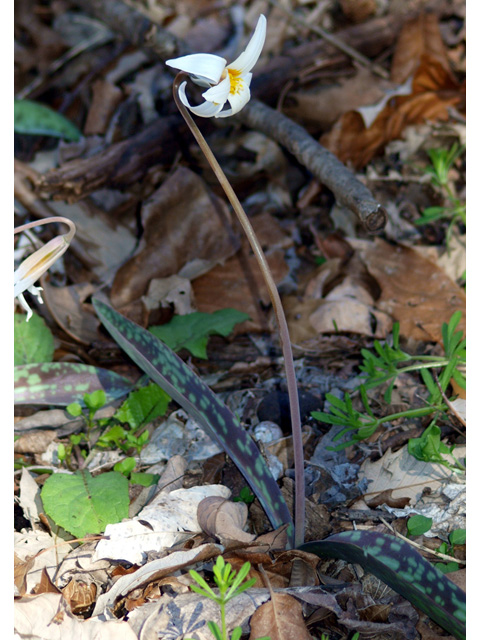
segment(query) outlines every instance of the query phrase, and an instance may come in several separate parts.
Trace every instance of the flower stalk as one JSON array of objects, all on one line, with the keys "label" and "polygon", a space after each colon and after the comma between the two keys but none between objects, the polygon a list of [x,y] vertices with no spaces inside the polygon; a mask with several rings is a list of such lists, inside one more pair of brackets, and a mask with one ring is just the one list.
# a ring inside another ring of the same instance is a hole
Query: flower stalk
[{"label": "flower stalk", "polygon": [[294,450],[295,482],[295,546],[297,547],[304,542],[305,518],[305,494],[304,461],[299,400],[292,349],[286,318],[279,294],[265,255],[251,224],[238,198],[231,185],[202,134],[189,113],[179,94],[180,88],[189,76],[182,72],[176,75],[173,85],[173,94],[175,103],[210,165],[225,193],[247,237],[260,268],[268,290],[277,322],[283,354],[289,400]]}]

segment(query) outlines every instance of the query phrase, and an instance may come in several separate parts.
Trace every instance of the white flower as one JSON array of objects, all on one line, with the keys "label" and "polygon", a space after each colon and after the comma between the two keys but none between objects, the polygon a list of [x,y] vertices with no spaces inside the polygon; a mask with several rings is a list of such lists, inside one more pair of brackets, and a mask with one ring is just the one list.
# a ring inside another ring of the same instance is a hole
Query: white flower
[{"label": "white flower", "polygon": [[[252,75],[251,70],[258,60],[264,45],[266,34],[266,19],[262,14],[259,19],[254,33],[244,52],[233,62],[228,66],[224,58],[211,54],[193,54],[166,61],[168,66],[190,74],[194,82],[209,89],[201,95],[206,101],[198,106],[191,106],[186,95],[185,87],[187,83],[183,82],[179,88],[179,95],[181,102],[195,114],[202,117],[228,117],[240,111],[250,99],[250,86]],[[223,109],[227,101],[231,108]]]},{"label": "white flower", "polygon": [[39,303],[43,303],[41,295],[42,288],[34,286],[34,282],[38,280],[66,250],[70,243],[70,234],[67,236],[62,235],[54,238],[25,259],[14,273],[14,295],[18,300],[20,304],[27,312],[27,321],[32,317],[32,312],[24,297],[23,292],[27,291],[36,297]]}]

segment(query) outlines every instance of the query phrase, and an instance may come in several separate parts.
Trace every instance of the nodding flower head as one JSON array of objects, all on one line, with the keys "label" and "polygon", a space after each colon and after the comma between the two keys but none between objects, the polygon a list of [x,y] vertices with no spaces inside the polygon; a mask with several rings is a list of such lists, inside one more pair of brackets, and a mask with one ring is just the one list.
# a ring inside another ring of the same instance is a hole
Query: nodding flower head
[{"label": "nodding flower head", "polygon": [[[197,116],[206,117],[227,117],[238,113],[250,99],[250,86],[252,75],[251,71],[259,59],[266,38],[266,18],[261,14],[254,33],[245,50],[235,61],[228,65],[224,58],[211,54],[193,54],[166,61],[167,65],[175,69],[188,73],[196,84],[209,88],[201,95],[206,101],[197,106],[193,106],[189,103],[186,93],[186,81],[179,86],[179,97],[182,103]],[[228,101],[230,108],[223,109]]]},{"label": "nodding flower head", "polygon": [[41,221],[24,225],[15,229],[15,234],[27,228],[53,222],[62,222],[68,224],[70,231],[65,235],[56,236],[39,249],[25,259],[14,272],[14,295],[27,313],[27,321],[32,317],[32,310],[25,299],[23,293],[27,291],[36,297],[39,303],[43,303],[41,295],[42,288],[34,286],[34,282],[38,280],[68,248],[75,232],[75,225],[69,220],[62,218],[55,217]]}]

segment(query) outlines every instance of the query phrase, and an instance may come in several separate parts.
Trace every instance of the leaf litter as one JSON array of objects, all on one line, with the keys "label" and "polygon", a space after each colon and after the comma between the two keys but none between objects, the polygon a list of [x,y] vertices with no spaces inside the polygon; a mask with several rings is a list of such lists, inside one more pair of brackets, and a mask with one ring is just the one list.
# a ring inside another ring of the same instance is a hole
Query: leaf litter
[{"label": "leaf litter", "polygon": [[[91,294],[105,289],[114,307],[145,328],[173,326],[189,314],[238,310],[236,327],[194,329],[194,341],[175,342],[184,358],[228,404],[242,391],[238,417],[256,437],[289,506],[293,506],[291,435],[281,413],[258,414],[259,398],[285,390],[268,296],[254,260],[207,166],[172,108],[171,81],[163,65],[138,50],[116,49],[102,22],[90,18],[82,2],[79,15],[24,0],[16,19],[16,91],[59,112],[83,135],[79,142],[16,135],[15,190],[18,219],[64,215],[74,220],[80,232],[59,266],[43,282],[46,304],[36,309],[55,341],[39,362],[29,347],[18,371],[15,457],[15,499],[22,516],[15,534],[15,627],[18,637],[212,638],[205,622],[220,619],[217,606],[191,591],[190,567],[211,580],[214,559],[220,554],[237,570],[248,560],[257,584],[227,605],[227,627],[242,626],[244,637],[342,637],[355,630],[375,638],[446,637],[406,600],[381,585],[373,591],[344,563],[286,549],[286,531],[273,531],[257,501],[237,502],[246,484],[238,471],[192,419],[171,405],[165,415],[144,424],[124,423],[135,437],[144,429],[149,438],[140,450],[100,451],[85,438],[74,444],[87,427],[62,409],[38,410],[83,401],[83,393],[105,389],[109,411],[95,415],[99,432],[140,380],[139,371],[108,338],[91,306]],[[394,8],[354,3],[344,1],[335,12],[329,4],[289,2],[289,12],[270,6],[267,42],[258,70],[282,68],[280,97],[273,71],[253,94],[266,96],[357,171],[392,217],[384,235],[373,240],[277,142],[254,130],[200,123],[240,197],[261,240],[286,308],[302,390],[312,394],[320,411],[327,391],[342,395],[357,388],[361,350],[388,338],[398,320],[402,345],[418,354],[442,354],[442,327],[456,310],[463,312],[458,329],[465,331],[465,226],[439,221],[423,227],[415,223],[425,208],[438,205],[440,196],[427,177],[428,149],[464,141],[464,5],[406,18]],[[336,430],[313,420],[308,413],[303,417],[307,476],[307,535],[313,540],[357,526],[373,531],[405,533],[408,516],[420,513],[433,518],[432,529],[417,541],[426,557],[465,525],[464,477],[441,465],[417,460],[406,451],[409,430],[418,436],[429,423],[423,419],[388,426],[356,447],[326,455]],[[253,0],[236,14],[230,2],[140,7],[142,12],[198,51],[213,51],[233,60],[265,5]],[[72,532],[85,539],[74,541],[62,516],[50,504],[41,497],[55,478],[69,476],[95,505],[95,486],[113,475],[122,477],[123,505],[110,524],[98,520]],[[354,66],[346,55],[300,24],[297,17],[372,51],[371,30],[389,78],[380,78],[372,66]],[[448,416],[441,421],[442,439],[464,459],[464,399],[461,388]],[[418,405],[422,379],[409,372],[398,378],[391,401],[398,406]],[[128,458],[157,481],[143,488],[112,468]],[[449,182],[461,193],[465,166],[460,158],[450,170]],[[274,416],[277,421],[274,442],[262,441],[258,427]],[[304,561],[303,586],[289,586],[294,561]],[[346,225],[341,249],[332,249],[335,227]],[[379,390],[368,391],[379,412],[387,408]],[[80,16],[90,26],[89,45],[78,33]],[[61,447],[71,446],[70,468],[58,458]],[[211,463],[219,480],[201,486]],[[450,548],[446,555],[464,561],[461,547]],[[399,443],[383,449],[384,438]]]}]

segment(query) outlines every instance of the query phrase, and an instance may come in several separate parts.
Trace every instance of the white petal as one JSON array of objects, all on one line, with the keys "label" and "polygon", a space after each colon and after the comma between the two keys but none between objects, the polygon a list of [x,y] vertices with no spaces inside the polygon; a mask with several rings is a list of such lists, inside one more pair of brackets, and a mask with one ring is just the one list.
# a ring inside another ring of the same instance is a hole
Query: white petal
[{"label": "white petal", "polygon": [[220,112],[223,107],[223,104],[214,104],[210,102],[206,102],[196,107],[190,107],[190,111],[191,111],[196,115],[202,117],[211,117],[215,116]]},{"label": "white petal", "polygon": [[187,83],[185,82],[179,86],[179,97],[182,103],[191,111],[196,115],[202,117],[212,117],[216,115],[223,107],[224,103],[216,105],[210,102],[206,102],[198,106],[192,106],[189,102],[186,93],[185,88]]},{"label": "white petal", "polygon": [[216,104],[220,104],[223,106],[227,100],[229,96],[230,90],[230,78],[227,73],[227,77],[218,84],[212,87],[201,95],[208,101]]},{"label": "white petal", "polygon": [[226,60],[218,56],[211,54],[193,54],[165,61],[165,64],[171,67],[208,81],[210,83],[218,83],[226,64]]},{"label": "white petal", "polygon": [[266,24],[267,22],[265,16],[261,15],[259,18],[255,31],[244,52],[233,62],[227,67],[241,73],[248,72],[254,67],[259,58],[265,42],[266,32]]},{"label": "white petal", "polygon": [[14,273],[14,295],[17,296],[24,291],[28,289],[39,279],[66,250],[70,244],[66,240],[66,236],[56,236],[39,249],[25,259]]},{"label": "white petal", "polygon": [[28,322],[31,317],[32,317],[33,313],[30,307],[26,301],[22,293],[17,296],[18,303],[19,302],[22,307],[27,313],[26,321]]},{"label": "white petal", "polygon": [[249,80],[252,78],[249,78],[247,82],[243,84],[241,90],[231,93],[228,97],[228,101],[230,104],[231,108],[222,111],[215,117],[228,117],[236,114],[246,105],[250,98]]}]

